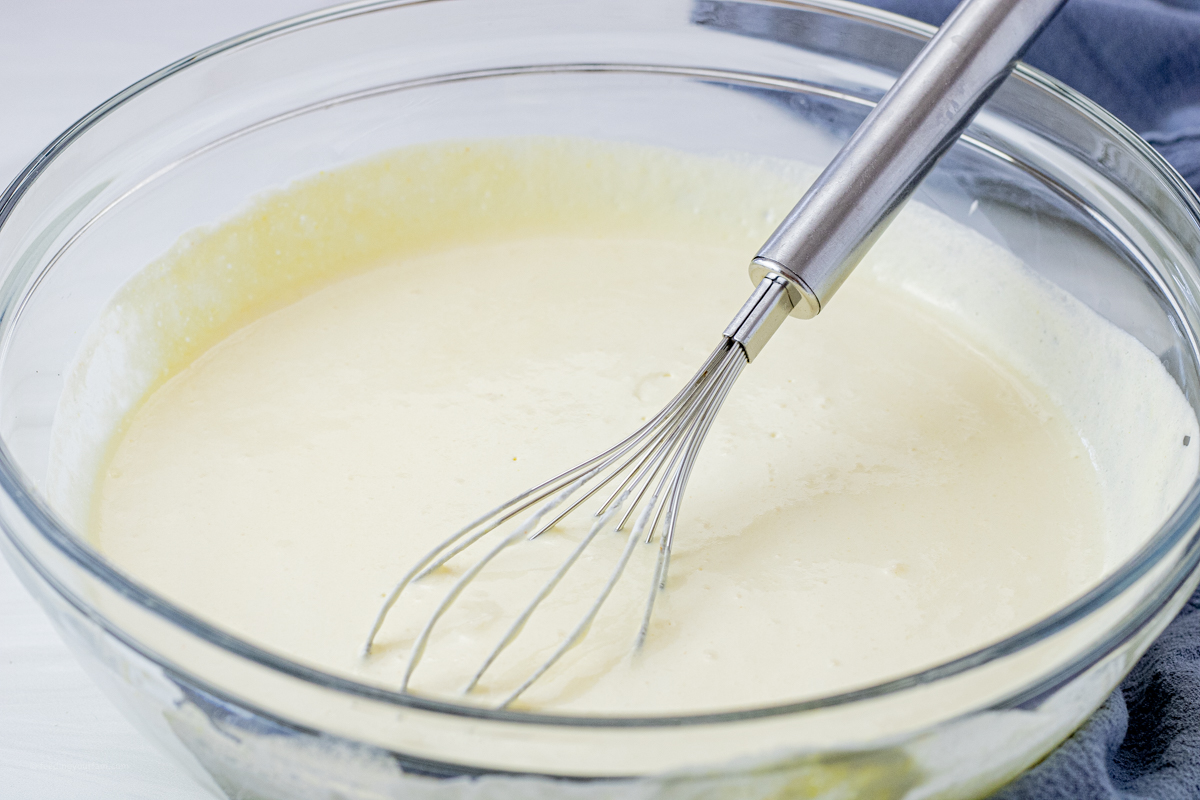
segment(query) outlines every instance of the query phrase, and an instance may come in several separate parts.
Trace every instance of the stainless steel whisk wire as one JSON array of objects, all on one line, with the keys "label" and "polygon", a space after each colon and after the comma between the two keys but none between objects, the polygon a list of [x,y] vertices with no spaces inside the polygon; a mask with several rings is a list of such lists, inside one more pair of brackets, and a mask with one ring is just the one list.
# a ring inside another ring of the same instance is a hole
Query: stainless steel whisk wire
[{"label": "stainless steel whisk wire", "polygon": [[[576,547],[516,619],[462,691],[469,693],[501,652],[516,639],[538,606],[546,599],[594,539],[634,497],[613,530],[630,529],[625,546],[608,581],[576,627],[555,652],[502,704],[509,704],[582,639],[626,567],[637,542],[644,536],[647,544],[662,527],[658,557],[653,574],[655,586],[664,586],[672,541],[686,484],[699,449],[720,407],[747,362],[744,349],[728,337],[712,353],[701,368],[668,405],[634,434],[597,456],[504,503],[449,537],[416,563],[387,596],[369,637],[372,642],[405,587],[440,567],[497,528],[532,508],[536,509],[459,577],[428,619],[413,645],[400,685],[405,688],[422,657],[436,623],[484,567],[503,550],[521,540],[535,540],[619,477],[625,477],[594,513],[595,520]],[[651,589],[638,639],[639,644],[645,636],[657,592]],[[547,523],[540,522],[589,483],[590,488]],[[642,512],[629,524],[639,506]]]},{"label": "stainless steel whisk wire", "polygon": [[1066,0],[966,0],[959,5],[758,252],[749,269],[757,287],[725,331],[720,344],[667,406],[629,437],[600,454],[511,499],[452,535],[418,561],[387,594],[364,645],[363,656],[369,655],[383,625],[407,587],[441,567],[511,521],[521,520],[460,575],[427,619],[412,645],[399,688],[406,692],[439,621],[471,583],[500,553],[523,539],[537,539],[618,479],[622,478],[594,512],[586,533],[509,627],[465,685],[464,694],[473,690],[500,654],[518,638],[528,622],[594,540],[619,517],[612,530],[627,533],[626,542],[607,581],[571,632],[497,707],[507,707],[583,639],[627,567],[638,541],[652,542],[657,531],[659,543],[650,589],[634,645],[636,651],[646,638],[658,592],[665,589],[671,551],[686,486],[705,437],[736,380],[789,315],[807,319],[816,315],[869,249],[930,170],[1012,70],[1018,58]]}]

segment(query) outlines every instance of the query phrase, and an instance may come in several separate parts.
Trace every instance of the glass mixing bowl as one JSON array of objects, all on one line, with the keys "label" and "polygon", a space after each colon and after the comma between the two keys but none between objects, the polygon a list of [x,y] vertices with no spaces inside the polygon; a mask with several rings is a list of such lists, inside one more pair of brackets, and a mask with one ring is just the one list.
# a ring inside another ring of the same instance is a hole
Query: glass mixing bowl
[{"label": "glass mixing bowl", "polygon": [[[853,692],[775,707],[680,717],[578,717],[469,708],[392,691],[317,671],[217,629],[144,588],[95,552],[44,497],[51,430],[68,370],[90,325],[120,285],[188,230],[221,218],[256,193],[390,148],[444,139],[539,134],[631,141],[702,153],[744,153],[821,162],[847,137],[932,30],[902,18],[840,2],[681,0],[565,3],[560,0],[438,0],[354,3],[280,23],[212,47],[144,79],[80,120],[33,161],[0,200],[0,548],[99,683],[139,726],[217,793],[267,800],[412,796],[709,796],[719,791],[754,797],[976,797],[1011,779],[1062,741],[1101,703],[1197,586],[1199,494],[1194,486],[1164,525],[1099,585],[1066,608],[1001,642],[934,668]],[[1198,276],[1200,209],[1192,192],[1155,152],[1103,110],[1037,71],[1019,68],[927,182],[918,198],[998,242],[1156,353],[1193,405],[1200,408]]]}]

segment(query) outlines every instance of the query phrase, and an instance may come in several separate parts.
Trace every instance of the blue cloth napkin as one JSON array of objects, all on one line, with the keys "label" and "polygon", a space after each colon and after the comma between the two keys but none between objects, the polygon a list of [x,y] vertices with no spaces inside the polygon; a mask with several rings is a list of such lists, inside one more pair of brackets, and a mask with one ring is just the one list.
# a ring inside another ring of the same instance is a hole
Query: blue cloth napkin
[{"label": "blue cloth napkin", "polygon": [[[1200,0],[1071,0],[1028,50],[1024,60],[1096,101],[1140,134],[1168,159],[1194,189],[1200,190]],[[956,0],[857,0],[864,4],[897,13],[938,26],[956,4]]]},{"label": "blue cloth napkin", "polygon": [[[999,792],[996,800],[1197,800],[1200,796],[1200,596],[1198,592],[1107,702],[1076,734],[1038,765]],[[1194,189],[1200,190],[1200,0],[1071,0],[1028,51],[1024,60],[1098,102],[1143,136],[1177,169]],[[868,4],[938,26],[955,5],[954,0],[859,0]]]}]

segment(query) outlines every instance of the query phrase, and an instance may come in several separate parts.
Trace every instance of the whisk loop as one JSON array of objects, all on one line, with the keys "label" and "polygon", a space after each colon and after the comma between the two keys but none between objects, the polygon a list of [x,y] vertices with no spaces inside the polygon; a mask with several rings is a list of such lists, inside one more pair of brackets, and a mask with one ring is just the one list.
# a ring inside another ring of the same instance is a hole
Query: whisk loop
[{"label": "whisk loop", "polygon": [[[604,499],[586,511],[594,517],[585,535],[515,619],[463,688],[464,694],[473,691],[498,656],[517,640],[529,621],[597,537],[605,531],[627,532],[626,542],[604,586],[565,639],[498,707],[509,705],[584,638],[624,572],[639,541],[649,545],[658,535],[659,547],[643,617],[633,646],[640,647],[646,637],[658,591],[665,588],[672,544],[688,479],[712,422],[745,365],[761,345],[759,338],[771,334],[791,308],[785,279],[773,275],[764,280],[725,333],[725,337],[693,377],[663,409],[635,433],[599,455],[514,498],[455,533],[419,560],[388,594],[367,639],[363,654],[368,655],[381,627],[406,588],[478,544],[483,553],[454,583],[427,619],[412,647],[400,684],[406,691],[439,621],[471,583],[502,551],[522,540],[534,540],[598,495]],[[489,546],[480,541],[507,524],[516,526]]]}]

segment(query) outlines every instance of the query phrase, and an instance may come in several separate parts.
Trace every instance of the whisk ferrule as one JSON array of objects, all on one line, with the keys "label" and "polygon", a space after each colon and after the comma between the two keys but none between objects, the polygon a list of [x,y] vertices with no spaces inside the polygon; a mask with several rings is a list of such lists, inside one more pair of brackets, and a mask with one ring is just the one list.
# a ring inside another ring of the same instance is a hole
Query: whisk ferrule
[{"label": "whisk ferrule", "polygon": [[793,311],[793,289],[788,279],[777,273],[766,273],[757,284],[753,293],[724,331],[723,336],[739,343],[744,351],[748,362],[752,362],[778,328]]}]

